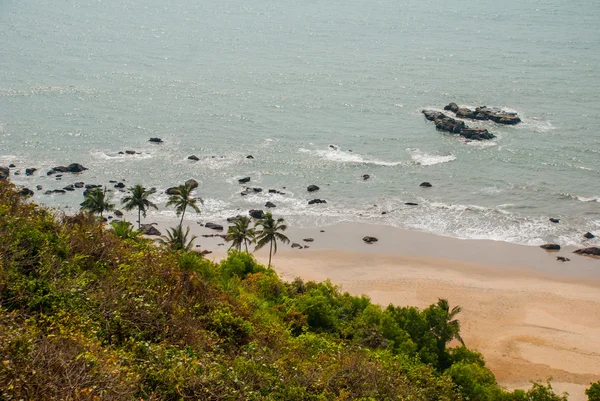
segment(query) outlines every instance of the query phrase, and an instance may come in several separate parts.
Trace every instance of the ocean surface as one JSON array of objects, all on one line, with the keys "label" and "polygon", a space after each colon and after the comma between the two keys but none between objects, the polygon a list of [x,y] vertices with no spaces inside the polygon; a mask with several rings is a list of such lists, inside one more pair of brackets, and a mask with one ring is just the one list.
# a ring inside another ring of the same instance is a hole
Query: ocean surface
[{"label": "ocean surface", "polygon": [[[43,193],[77,181],[105,185],[112,179],[159,189],[154,199],[162,209],[149,215],[148,221],[173,217],[174,212],[165,208],[165,189],[193,177],[201,183],[197,193],[205,199],[201,216],[189,215],[189,220],[217,220],[274,202],[273,213],[300,227],[314,227],[348,220],[390,225],[461,238],[489,239],[534,245],[551,241],[566,245],[599,244],[599,239],[584,240],[586,230],[600,235],[600,3],[596,0],[476,0],[459,2],[370,0],[218,0],[192,1],[122,0],[1,0],[0,5],[0,165],[16,164],[14,182],[32,188],[42,185],[32,199],[47,205],[75,209],[82,200],[81,189],[64,195]],[[469,124],[487,128],[498,137],[489,142],[467,142],[439,131],[420,114],[423,108],[441,109],[450,102],[471,106],[488,105],[518,112],[524,122],[516,126],[502,126],[489,122]],[[44,174],[49,168],[76,162],[90,168],[79,176],[64,175],[60,181]],[[242,196],[238,178],[251,176],[250,186],[264,188],[261,194]],[[26,166],[40,169],[31,177],[24,176]],[[307,205],[312,198],[326,199],[327,204]],[[157,145],[147,142],[150,137],[161,137],[165,143]],[[307,193],[309,183],[321,186],[319,192]],[[126,149],[141,152],[136,155],[118,154]],[[423,180],[432,183],[432,188],[418,187]],[[269,188],[280,190],[284,195],[266,193]],[[201,158],[196,163],[186,158],[192,154]],[[116,203],[124,194],[114,189]],[[549,223],[549,217],[561,219],[559,224]]]}]

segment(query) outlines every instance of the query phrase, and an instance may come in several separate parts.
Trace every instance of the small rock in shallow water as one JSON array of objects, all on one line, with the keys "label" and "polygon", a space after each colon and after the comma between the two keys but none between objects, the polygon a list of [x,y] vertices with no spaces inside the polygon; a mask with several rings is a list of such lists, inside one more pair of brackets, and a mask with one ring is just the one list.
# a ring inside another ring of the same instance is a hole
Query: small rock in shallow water
[{"label": "small rock in shallow water", "polygon": [[312,242],[315,240],[312,238],[306,238],[302,240],[305,242]]},{"label": "small rock in shallow water", "polygon": [[150,137],[149,142],[156,143],[161,143],[164,141],[160,138],[151,138]]},{"label": "small rock in shallow water", "polygon": [[560,221],[560,219],[552,218],[550,218],[549,221],[553,223],[559,223]]},{"label": "small rock in shallow water", "polygon": [[273,208],[277,206],[273,203],[269,201],[270,202],[266,202],[265,207],[268,208]]},{"label": "small rock in shallow water", "polygon": [[428,188],[432,187],[432,184],[428,182],[422,182],[420,185],[420,187],[424,187]]},{"label": "small rock in shallow water", "polygon": [[595,238],[595,235],[590,232],[586,232],[584,235],[584,237],[588,239],[592,239]]},{"label": "small rock in shallow water", "polygon": [[600,256],[600,248],[598,247],[591,247],[587,248],[579,249],[573,252],[574,253],[582,255],[595,256]]},{"label": "small rock in shallow water", "polygon": [[188,159],[193,161],[197,161],[200,159],[197,157],[198,156],[192,155],[188,157]]},{"label": "small rock in shallow water", "polygon": [[559,250],[561,249],[560,245],[556,244],[544,244],[539,247],[546,250]]},{"label": "small rock in shallow water", "polygon": [[310,192],[318,191],[320,188],[316,185],[310,185],[307,187],[307,191]]},{"label": "small rock in shallow water", "polygon": [[238,183],[242,184],[247,183],[252,179],[249,177],[243,177],[245,178],[238,179]]}]

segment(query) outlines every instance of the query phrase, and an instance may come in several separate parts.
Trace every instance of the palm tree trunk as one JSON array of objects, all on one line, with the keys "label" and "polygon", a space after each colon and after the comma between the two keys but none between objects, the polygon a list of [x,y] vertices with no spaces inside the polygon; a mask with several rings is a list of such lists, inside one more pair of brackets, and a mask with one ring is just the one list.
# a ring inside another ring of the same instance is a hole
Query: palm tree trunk
[{"label": "palm tree trunk", "polygon": [[182,216],[180,222],[180,226],[179,224],[180,229],[182,229],[182,225],[186,209],[186,207],[185,205],[182,212]]},{"label": "palm tree trunk", "polygon": [[244,242],[246,253],[248,253],[248,249],[247,240],[248,239],[244,238]]},{"label": "palm tree trunk", "polygon": [[273,240],[271,240],[270,243],[269,259],[268,266],[270,269],[271,265],[272,250],[273,244]]},{"label": "palm tree trunk", "polygon": [[141,207],[138,207],[138,229],[141,229]]}]

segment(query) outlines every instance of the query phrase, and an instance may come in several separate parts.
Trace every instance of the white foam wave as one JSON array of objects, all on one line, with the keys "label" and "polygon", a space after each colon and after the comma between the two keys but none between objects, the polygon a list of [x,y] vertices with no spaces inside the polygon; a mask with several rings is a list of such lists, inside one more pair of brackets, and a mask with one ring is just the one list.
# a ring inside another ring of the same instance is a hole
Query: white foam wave
[{"label": "white foam wave", "polygon": [[411,149],[407,149],[411,155],[411,159],[416,163],[425,166],[429,166],[449,162],[456,160],[456,156],[449,154],[432,154],[424,152],[418,149]]},{"label": "white foam wave", "polygon": [[575,200],[577,200],[583,202],[599,202],[600,204],[600,197],[588,197],[580,195],[574,194],[566,194],[564,195]]},{"label": "white foam wave", "polygon": [[127,160],[138,160],[149,159],[153,158],[153,155],[148,153],[125,154],[113,153],[108,153],[101,151],[94,151],[90,153],[94,158],[104,160],[118,161]]},{"label": "white foam wave", "polygon": [[343,151],[336,148],[331,148],[327,150],[310,150],[302,148],[298,152],[313,154],[326,160],[343,163],[368,164],[391,167],[395,166],[408,165],[409,163],[405,161],[390,162],[374,159],[367,159],[356,153]]}]

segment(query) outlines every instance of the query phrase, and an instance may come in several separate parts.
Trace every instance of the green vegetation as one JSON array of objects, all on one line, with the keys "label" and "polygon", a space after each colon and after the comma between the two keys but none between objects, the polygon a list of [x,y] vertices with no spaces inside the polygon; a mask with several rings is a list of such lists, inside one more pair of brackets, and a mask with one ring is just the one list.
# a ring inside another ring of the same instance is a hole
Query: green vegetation
[{"label": "green vegetation", "polygon": [[121,200],[125,210],[130,211],[134,209],[138,209],[138,229],[141,228],[141,216],[146,217],[147,210],[151,208],[158,209],[156,205],[148,199],[153,192],[146,190],[142,185],[138,184],[128,189],[130,193]]},{"label": "green vegetation", "polygon": [[269,243],[269,256],[268,267],[271,268],[271,263],[272,255],[277,252],[277,241],[288,244],[290,242],[289,238],[282,233],[288,228],[284,223],[284,219],[282,217],[275,220],[270,212],[264,214],[263,218],[259,219],[256,225],[255,237],[256,247],[257,251]]},{"label": "green vegetation", "polygon": [[91,214],[99,214],[101,218],[104,212],[114,210],[115,205],[110,203],[107,194],[105,187],[103,191],[99,188],[95,188],[85,192],[84,197],[84,201],[80,204],[81,210],[87,212]]},{"label": "green vegetation", "polygon": [[255,230],[250,227],[250,219],[245,216],[241,216],[235,219],[234,225],[229,227],[228,232],[226,236],[226,240],[232,242],[230,248],[235,248],[240,252],[243,243],[246,252],[248,252],[248,243],[253,243],[255,236]]},{"label": "green vegetation", "polygon": [[566,399],[553,393],[549,384],[535,383],[530,390],[509,392],[499,387],[481,355],[455,343],[460,328],[454,310],[445,299],[425,309],[389,305],[384,310],[365,297],[352,296],[328,282],[282,282],[274,271],[257,263],[250,254],[233,250],[221,263],[210,262],[195,253],[158,247],[137,236],[116,236],[117,230],[109,230],[94,216],[82,214],[57,218],[51,212],[26,201],[8,181],[0,181],[0,400],[283,400],[442,400],[558,401]]},{"label": "green vegetation", "polygon": [[191,194],[195,187],[189,184],[185,184],[178,187],[174,194],[170,195],[166,206],[174,206],[178,217],[181,215],[181,218],[179,228],[181,230],[185,213],[188,207],[192,208],[192,209],[198,213],[200,212],[198,201],[201,203],[203,202],[201,198],[194,198]]},{"label": "green vegetation", "polygon": [[592,384],[585,392],[588,397],[588,401],[600,401],[600,381],[597,382]]}]

